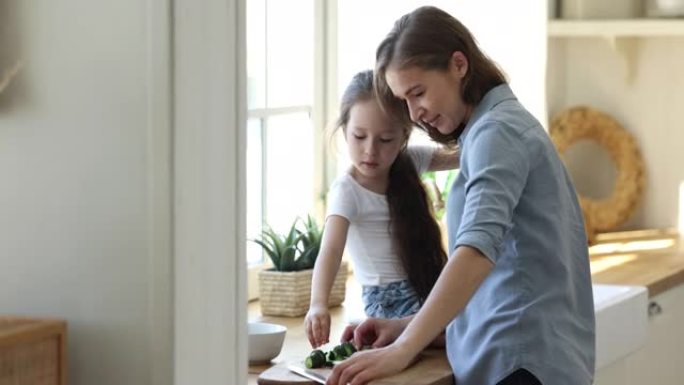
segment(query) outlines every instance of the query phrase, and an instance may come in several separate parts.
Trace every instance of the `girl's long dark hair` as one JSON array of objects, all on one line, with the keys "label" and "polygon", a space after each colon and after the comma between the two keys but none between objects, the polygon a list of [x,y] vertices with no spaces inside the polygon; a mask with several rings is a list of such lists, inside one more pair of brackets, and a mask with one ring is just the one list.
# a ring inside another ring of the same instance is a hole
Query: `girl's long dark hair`
[{"label": "girl's long dark hair", "polygon": [[[406,151],[406,142],[390,169],[388,187],[386,193],[390,215],[390,229],[392,236],[394,250],[398,255],[410,283],[422,301],[426,299],[437,279],[446,261],[446,254],[443,248],[441,231],[434,218],[428,195],[415,167]],[[340,115],[335,128],[342,128],[345,132],[351,109],[356,103],[376,97],[373,85],[373,73],[369,70],[356,74],[342,96]],[[387,98],[383,109],[395,124],[401,125],[405,134],[405,141],[408,141],[412,126],[406,105],[401,100],[394,98]]]},{"label": "girl's long dark hair", "polygon": [[393,240],[397,252],[408,275],[409,281],[423,302],[426,299],[440,274],[446,260],[446,255],[442,245],[441,231],[434,218],[428,196],[417,172],[408,154],[402,151],[397,158],[390,169],[389,182],[386,195],[389,207]]}]

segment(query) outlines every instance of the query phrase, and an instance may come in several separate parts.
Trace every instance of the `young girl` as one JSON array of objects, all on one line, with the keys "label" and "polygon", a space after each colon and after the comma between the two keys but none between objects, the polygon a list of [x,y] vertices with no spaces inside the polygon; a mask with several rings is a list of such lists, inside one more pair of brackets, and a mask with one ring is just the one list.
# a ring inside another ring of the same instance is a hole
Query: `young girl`
[{"label": "young girl", "polygon": [[369,343],[380,348],[355,354],[333,369],[328,384],[361,384],[403,370],[418,353],[446,328],[447,355],[458,385],[521,384],[588,385],[593,382],[595,350],[594,312],[588,252],[581,211],[572,182],[548,136],[538,121],[519,103],[498,67],[480,50],[468,29],[450,15],[434,7],[422,7],[401,18],[378,48],[376,56],[376,85],[378,95],[403,99],[413,120],[435,140],[444,143],[458,143],[461,153],[460,172],[448,196],[446,213],[449,231],[449,259],[424,304],[415,316],[391,320],[369,319],[355,328],[348,327],[342,340],[354,339],[356,346]]},{"label": "young girl", "polygon": [[456,150],[436,150],[432,147],[406,147],[412,127],[405,106],[398,100],[388,104],[385,110],[381,109],[374,95],[372,71],[365,71],[355,75],[343,96],[336,128],[341,128],[345,136],[352,165],[349,170],[334,182],[328,194],[328,207],[321,249],[314,269],[310,309],[305,319],[305,330],[312,346],[317,347],[329,342],[330,318],[327,302],[334,278],[339,268],[343,252],[346,246],[354,263],[354,276],[363,287],[364,310],[369,317],[396,318],[414,314],[428,295],[447,258],[442,248],[440,229],[431,214],[428,197],[421,183],[419,174],[427,170],[439,170],[457,167],[458,158]]}]

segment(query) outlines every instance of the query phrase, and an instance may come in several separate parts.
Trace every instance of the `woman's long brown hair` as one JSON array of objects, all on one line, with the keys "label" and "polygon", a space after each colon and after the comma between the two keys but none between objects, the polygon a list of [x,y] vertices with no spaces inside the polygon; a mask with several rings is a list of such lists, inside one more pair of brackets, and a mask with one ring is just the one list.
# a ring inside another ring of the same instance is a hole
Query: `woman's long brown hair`
[{"label": "woman's long brown hair", "polygon": [[[477,105],[488,91],[506,81],[505,76],[496,64],[481,51],[469,30],[455,18],[438,8],[425,5],[398,19],[393,28],[377,48],[376,55],[375,82],[376,94],[382,96],[381,101],[383,108],[390,102],[392,94],[385,80],[385,75],[388,68],[403,69],[414,66],[426,70],[447,70],[453,53],[460,50],[469,62],[468,70],[463,80],[460,92],[465,103],[473,106]],[[459,127],[451,134],[445,136],[433,128],[416,122],[433,140],[450,145],[455,145],[463,127]]]},{"label": "woman's long brown hair", "polygon": [[[386,193],[390,215],[390,230],[392,237],[394,250],[398,255],[410,283],[422,302],[426,299],[437,279],[446,261],[446,255],[442,246],[442,237],[440,229],[434,218],[428,195],[414,165],[405,150],[412,126],[405,103],[395,98],[387,98],[384,110],[394,123],[401,126],[405,134],[404,148],[400,152],[390,169],[388,187]],[[376,98],[373,86],[373,73],[369,70],[356,74],[342,96],[340,113],[336,126],[346,132],[351,109],[356,103]]]}]

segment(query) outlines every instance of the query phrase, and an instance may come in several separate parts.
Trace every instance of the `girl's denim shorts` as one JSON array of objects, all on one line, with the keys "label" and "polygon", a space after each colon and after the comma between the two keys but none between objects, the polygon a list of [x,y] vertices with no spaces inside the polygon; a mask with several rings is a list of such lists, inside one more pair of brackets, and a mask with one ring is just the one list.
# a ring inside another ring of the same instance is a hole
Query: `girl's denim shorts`
[{"label": "girl's denim shorts", "polygon": [[363,286],[362,291],[362,296],[365,307],[364,310],[367,316],[377,318],[399,318],[414,314],[420,309],[421,302],[418,296],[407,280],[403,280],[380,286]]}]

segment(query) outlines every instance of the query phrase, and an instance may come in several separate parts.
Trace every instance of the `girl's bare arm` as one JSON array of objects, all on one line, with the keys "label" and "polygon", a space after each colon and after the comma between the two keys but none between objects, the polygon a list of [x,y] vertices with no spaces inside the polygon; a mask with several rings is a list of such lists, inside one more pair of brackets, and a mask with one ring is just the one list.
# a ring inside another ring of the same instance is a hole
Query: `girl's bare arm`
[{"label": "girl's bare arm", "polygon": [[332,214],[326,221],[320,250],[315,264],[312,282],[311,306],[328,306],[328,298],[336,275],[339,269],[346,241],[349,226],[349,222],[346,218]]},{"label": "girl's bare arm", "polygon": [[313,349],[329,342],[331,321],[328,306],[329,295],[336,275],[339,269],[349,225],[348,220],[340,216],[329,216],[326,222],[321,246],[314,269],[312,283],[310,307],[304,321],[305,331]]}]

